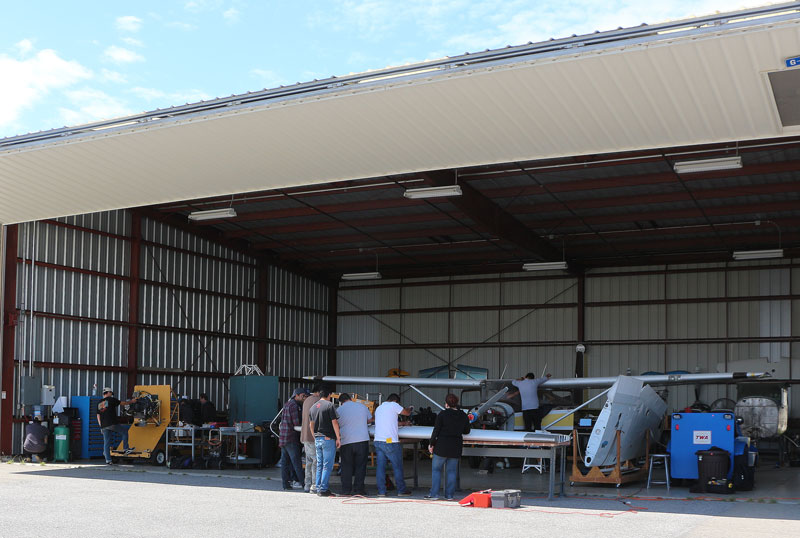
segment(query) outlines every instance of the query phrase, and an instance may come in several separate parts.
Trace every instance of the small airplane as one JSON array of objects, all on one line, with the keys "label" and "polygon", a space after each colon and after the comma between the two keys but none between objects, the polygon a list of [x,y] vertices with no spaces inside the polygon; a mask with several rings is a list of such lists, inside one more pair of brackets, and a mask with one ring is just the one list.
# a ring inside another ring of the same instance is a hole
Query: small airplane
[{"label": "small airplane", "polygon": [[[584,462],[587,467],[605,467],[617,463],[616,439],[617,431],[625,431],[624,438],[620,440],[620,460],[625,461],[642,456],[645,450],[644,440],[649,431],[650,439],[658,439],[658,428],[667,408],[666,402],[652,389],[651,385],[660,386],[688,384],[723,383],[744,380],[755,380],[770,377],[767,372],[684,373],[629,376],[549,379],[539,385],[539,389],[560,390],[577,390],[593,388],[605,388],[602,392],[535,432],[514,431],[513,421],[506,420],[515,414],[511,406],[500,401],[505,395],[512,379],[445,379],[400,377],[308,376],[304,378],[311,381],[340,384],[407,386],[414,390],[441,409],[440,405],[419,388],[476,389],[481,391],[481,403],[467,412],[473,422],[491,409],[497,409],[506,416],[503,431],[475,429],[464,437],[465,441],[475,443],[492,443],[497,442],[527,444],[535,442],[564,442],[569,436],[548,432],[547,428],[605,395],[607,399],[594,425],[584,456]],[[426,440],[432,433],[432,427],[413,426],[400,428],[400,438]]]}]

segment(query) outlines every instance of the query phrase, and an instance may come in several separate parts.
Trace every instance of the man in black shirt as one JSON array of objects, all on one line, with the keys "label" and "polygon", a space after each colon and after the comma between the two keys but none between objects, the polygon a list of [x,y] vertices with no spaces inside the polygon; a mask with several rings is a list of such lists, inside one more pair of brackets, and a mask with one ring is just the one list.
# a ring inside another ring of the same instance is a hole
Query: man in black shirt
[{"label": "man in black shirt", "polygon": [[309,415],[309,426],[315,441],[317,461],[317,470],[315,483],[318,496],[333,496],[329,488],[329,479],[333,467],[336,449],[340,447],[340,437],[338,419],[335,409],[331,401],[331,394],[329,389],[325,388],[319,391],[320,400],[312,406]]},{"label": "man in black shirt", "polygon": [[455,492],[458,468],[463,446],[463,435],[470,432],[470,424],[467,415],[457,408],[458,404],[458,397],[453,394],[448,394],[445,399],[445,409],[438,414],[429,444],[429,451],[433,455],[432,470],[432,486],[430,492],[425,499],[438,499],[443,466],[446,472],[445,491],[445,499],[453,500]]},{"label": "man in black shirt", "polygon": [[97,419],[100,426],[104,441],[103,448],[103,452],[106,464],[110,465],[113,464],[110,453],[113,432],[121,433],[123,440],[123,448],[126,455],[133,451],[128,444],[128,432],[126,428],[118,423],[117,416],[117,408],[121,405],[128,405],[133,403],[138,400],[134,399],[126,401],[121,401],[115,398],[113,391],[110,387],[103,388],[103,399],[98,403],[97,410]]},{"label": "man in black shirt", "polygon": [[216,410],[214,404],[210,401],[209,401],[206,393],[202,393],[199,395],[200,407],[200,424],[207,424],[216,421]]}]

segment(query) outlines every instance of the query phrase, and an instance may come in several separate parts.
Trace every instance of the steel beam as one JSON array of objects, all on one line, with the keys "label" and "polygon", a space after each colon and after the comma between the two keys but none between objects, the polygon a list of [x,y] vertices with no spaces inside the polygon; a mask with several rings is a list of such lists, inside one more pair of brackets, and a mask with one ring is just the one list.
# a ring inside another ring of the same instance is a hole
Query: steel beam
[{"label": "steel beam", "polygon": [[[534,257],[541,260],[549,261],[561,259],[561,253],[510,214],[483,195],[476,189],[467,183],[461,183],[462,196],[450,197],[446,198],[447,202],[453,205],[475,222],[479,223],[495,236],[515,245],[528,252]],[[456,177],[454,171],[440,170],[422,174],[432,184],[436,186],[452,185]]]},{"label": "steel beam", "polygon": [[128,334],[127,377],[127,394],[132,394],[137,381],[139,354],[138,338],[139,334],[138,328],[140,321],[139,309],[141,257],[141,216],[134,212],[131,216],[131,226],[129,282],[129,298],[128,321],[132,324],[127,328]]},{"label": "steel beam", "polygon": [[18,225],[6,226],[6,238],[3,246],[5,253],[3,312],[2,381],[1,385],[2,393],[0,401],[0,454],[8,455],[12,453],[13,418],[15,397],[14,390],[14,373],[15,337],[18,314],[16,300],[18,233]]}]

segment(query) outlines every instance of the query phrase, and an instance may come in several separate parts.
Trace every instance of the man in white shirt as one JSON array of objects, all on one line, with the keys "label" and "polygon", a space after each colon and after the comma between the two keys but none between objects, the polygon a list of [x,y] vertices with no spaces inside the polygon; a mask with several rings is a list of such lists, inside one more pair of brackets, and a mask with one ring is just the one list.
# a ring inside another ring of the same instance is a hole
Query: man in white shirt
[{"label": "man in white shirt", "polygon": [[364,404],[353,401],[348,393],[342,393],[338,398],[340,405],[337,410],[341,438],[340,455],[342,495],[366,495],[365,486],[365,479],[369,449],[369,438],[368,423],[372,420],[372,416],[368,408]]},{"label": "man in white shirt", "polygon": [[414,406],[404,408],[399,404],[400,396],[394,393],[388,396],[387,400],[375,410],[375,426],[374,445],[377,459],[376,464],[376,480],[379,497],[386,496],[385,468],[387,460],[391,463],[399,496],[409,496],[413,493],[406,487],[403,474],[402,448],[399,443],[398,428],[398,415],[409,416]]},{"label": "man in white shirt", "polygon": [[517,387],[517,391],[508,394],[507,399],[519,394],[521,398],[521,407],[526,431],[536,431],[540,430],[543,416],[540,412],[538,394],[538,387],[552,376],[548,373],[545,378],[536,379],[535,374],[528,372],[524,378],[520,378],[512,382],[513,386]]}]

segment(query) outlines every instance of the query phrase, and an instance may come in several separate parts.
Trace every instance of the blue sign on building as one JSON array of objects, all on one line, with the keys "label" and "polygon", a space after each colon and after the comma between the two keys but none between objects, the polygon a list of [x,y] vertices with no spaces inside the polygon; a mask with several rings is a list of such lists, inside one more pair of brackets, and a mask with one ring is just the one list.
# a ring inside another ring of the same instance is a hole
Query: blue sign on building
[{"label": "blue sign on building", "polygon": [[786,67],[795,67],[800,66],[800,55],[799,57],[795,57],[787,59],[786,60]]}]

